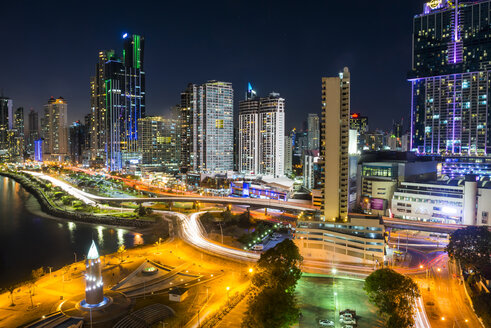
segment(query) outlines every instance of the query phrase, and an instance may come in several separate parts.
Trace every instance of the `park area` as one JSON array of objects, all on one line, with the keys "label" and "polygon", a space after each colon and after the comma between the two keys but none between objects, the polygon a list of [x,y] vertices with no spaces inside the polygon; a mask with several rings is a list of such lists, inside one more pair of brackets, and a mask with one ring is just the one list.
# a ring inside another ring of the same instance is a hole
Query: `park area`
[{"label": "park area", "polygon": [[355,310],[357,318],[358,328],[365,328],[382,327],[382,321],[377,318],[376,308],[369,302],[368,297],[363,289],[364,281],[360,280],[339,278],[333,279],[328,277],[305,274],[300,279],[296,289],[297,297],[302,315],[299,320],[299,327],[320,327],[319,320],[324,319],[334,321],[337,327],[343,327],[339,322],[339,311],[347,309]]}]

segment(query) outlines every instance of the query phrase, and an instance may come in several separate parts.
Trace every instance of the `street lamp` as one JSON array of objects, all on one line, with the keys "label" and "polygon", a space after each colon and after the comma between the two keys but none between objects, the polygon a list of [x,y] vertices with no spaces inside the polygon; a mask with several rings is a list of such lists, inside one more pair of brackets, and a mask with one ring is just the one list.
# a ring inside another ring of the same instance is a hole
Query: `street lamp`
[{"label": "street lamp", "polygon": [[229,299],[229,295],[230,287],[228,286],[226,287],[227,293],[227,302],[229,306],[230,304]]},{"label": "street lamp", "polygon": [[252,274],[254,270],[253,270],[252,266],[251,269],[250,267],[248,271],[250,271],[248,272]]}]

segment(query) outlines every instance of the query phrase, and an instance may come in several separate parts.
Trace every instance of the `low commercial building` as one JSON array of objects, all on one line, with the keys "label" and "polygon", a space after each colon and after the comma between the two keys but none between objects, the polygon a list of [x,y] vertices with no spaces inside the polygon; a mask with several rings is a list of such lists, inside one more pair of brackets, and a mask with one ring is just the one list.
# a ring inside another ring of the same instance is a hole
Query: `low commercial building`
[{"label": "low commercial building", "polygon": [[267,199],[280,200],[287,201],[289,196],[289,190],[277,187],[274,187],[265,185],[242,181],[235,181],[230,184],[231,191],[231,195],[238,197],[259,198],[263,199]]},{"label": "low commercial building", "polygon": [[385,231],[384,226],[379,217],[357,214],[349,214],[349,220],[345,222],[299,221],[295,232],[294,240],[300,251],[304,259],[332,262],[377,263],[383,264],[385,252]]},{"label": "low commercial building", "polygon": [[476,176],[469,175],[464,179],[452,180],[444,182],[432,183],[403,182],[399,188],[394,192],[391,209],[391,216],[402,219],[441,223],[472,225],[481,225],[490,226],[489,214],[491,213],[491,182],[488,180],[476,180]]},{"label": "low commercial building", "polygon": [[387,210],[391,208],[392,197],[395,191],[401,182],[408,181],[436,181],[436,170],[437,162],[431,158],[425,157],[417,157],[412,153],[388,151],[386,152],[368,152],[363,154],[358,164],[356,206],[355,207],[368,214],[381,215],[389,215]]}]

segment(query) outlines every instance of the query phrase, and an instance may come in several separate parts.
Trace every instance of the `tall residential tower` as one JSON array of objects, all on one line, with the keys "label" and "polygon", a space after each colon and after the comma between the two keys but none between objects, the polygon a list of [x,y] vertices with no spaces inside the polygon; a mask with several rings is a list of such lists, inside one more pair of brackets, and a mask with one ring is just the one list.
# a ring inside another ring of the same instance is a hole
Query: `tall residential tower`
[{"label": "tall residential tower", "polygon": [[413,45],[412,68],[409,74],[412,90],[411,129],[411,147],[421,153],[431,154],[482,155],[490,154],[491,149],[491,116],[489,100],[491,93],[490,65],[491,61],[491,46],[490,29],[491,1],[460,0],[460,1],[439,0],[426,3],[422,14],[415,16],[413,22]]},{"label": "tall residential tower", "polygon": [[285,100],[277,93],[271,93],[268,97],[258,98],[257,97],[249,82],[246,95],[246,99],[239,103],[239,171],[244,174],[259,175],[277,177],[283,176],[285,172],[285,142],[284,130],[285,125],[284,106]]},{"label": "tall residential tower", "polygon": [[232,84],[228,82],[209,81],[201,85],[189,84],[187,88],[181,95],[180,115],[181,119],[181,142],[182,146],[181,159],[182,168],[190,171],[210,174],[223,173],[233,170],[233,91]]},{"label": "tall residential tower", "polygon": [[68,145],[68,134],[67,111],[67,103],[65,99],[61,97],[56,99],[52,97],[48,101],[48,102],[44,107],[44,116],[42,120],[42,129],[44,140],[43,146],[44,158],[49,160],[61,162],[65,160],[69,150]]},{"label": "tall residential tower", "polygon": [[349,198],[349,156],[348,152],[349,142],[350,102],[350,72],[346,66],[343,71],[339,76],[322,78],[322,119],[321,156],[323,163],[322,182],[323,180],[323,196],[322,209],[325,220],[337,220],[335,219],[347,220],[348,216]]}]

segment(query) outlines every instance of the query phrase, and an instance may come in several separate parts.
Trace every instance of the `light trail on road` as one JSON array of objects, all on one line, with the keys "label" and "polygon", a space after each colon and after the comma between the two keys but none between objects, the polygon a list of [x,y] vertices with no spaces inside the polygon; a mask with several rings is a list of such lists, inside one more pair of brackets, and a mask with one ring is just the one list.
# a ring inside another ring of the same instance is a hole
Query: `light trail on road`
[{"label": "light trail on road", "polygon": [[206,212],[194,213],[188,216],[180,213],[172,212],[167,212],[170,214],[176,215],[180,218],[182,226],[182,237],[189,243],[205,251],[209,251],[222,256],[231,257],[235,259],[246,261],[257,261],[260,256],[259,254],[232,248],[222,245],[216,244],[206,239],[203,235],[202,229],[198,221],[198,217]]},{"label": "light trail on road", "polygon": [[23,171],[23,172],[44,180],[48,181],[55,186],[59,187],[69,194],[77,198],[85,203],[89,205],[94,205],[97,203],[92,199],[97,199],[98,197],[75,188],[64,182],[60,180],[45,174],[37,172],[27,171]]}]

